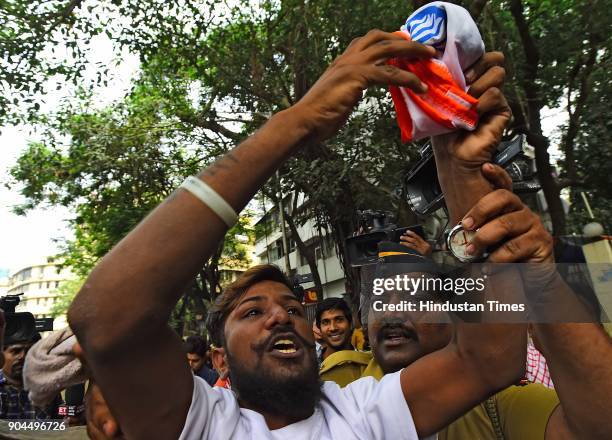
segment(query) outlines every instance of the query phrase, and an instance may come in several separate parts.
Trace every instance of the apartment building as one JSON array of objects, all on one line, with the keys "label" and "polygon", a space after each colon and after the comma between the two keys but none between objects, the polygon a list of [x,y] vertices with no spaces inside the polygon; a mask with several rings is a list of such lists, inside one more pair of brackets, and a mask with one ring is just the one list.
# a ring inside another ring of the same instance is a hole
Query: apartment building
[{"label": "apartment building", "polygon": [[[296,245],[296,241],[287,226],[285,230],[286,238],[284,241],[279,207],[275,205],[268,208],[264,214],[255,225],[257,234],[255,246],[255,252],[261,264],[268,263],[275,264],[291,276],[301,275],[306,280],[311,271],[306,259],[300,252]],[[298,227],[299,236],[306,246],[313,251],[316,259],[317,269],[323,285],[323,298],[318,298],[318,300],[330,297],[342,297],[346,294],[344,273],[335,249],[333,240],[327,235],[325,230],[320,230],[313,219],[308,219],[304,225]],[[307,293],[314,291],[314,282],[301,283]],[[306,209],[303,198],[298,202],[298,209]],[[290,205],[288,196],[285,202]],[[286,241],[288,249],[282,244]],[[290,267],[287,271],[287,262]]]},{"label": "apartment building", "polygon": [[[63,267],[50,256],[44,261],[40,261],[28,266],[21,268],[9,277],[6,289],[6,294],[11,295],[21,295],[21,303],[17,306],[16,311],[21,312],[30,312],[37,318],[51,318],[51,310],[59,295],[58,288],[66,281],[73,279],[73,275],[68,268]],[[58,329],[67,325],[65,316],[60,316],[55,319],[53,328]]]}]

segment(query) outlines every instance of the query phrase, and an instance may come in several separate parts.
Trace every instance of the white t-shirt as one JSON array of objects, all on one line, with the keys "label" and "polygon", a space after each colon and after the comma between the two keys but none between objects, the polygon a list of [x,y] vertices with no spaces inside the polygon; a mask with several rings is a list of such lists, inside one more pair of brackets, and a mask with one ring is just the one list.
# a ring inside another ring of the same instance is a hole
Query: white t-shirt
[{"label": "white t-shirt", "polygon": [[179,440],[247,440],[353,440],[418,440],[417,433],[400,385],[400,371],[383,377],[380,382],[371,377],[362,378],[343,388],[332,382],[326,381],[323,386],[323,395],[312,416],[306,419],[277,430],[269,430],[262,415],[254,411],[238,407],[238,402],[232,391],[218,387],[212,388],[201,378],[195,376],[192,402]]}]

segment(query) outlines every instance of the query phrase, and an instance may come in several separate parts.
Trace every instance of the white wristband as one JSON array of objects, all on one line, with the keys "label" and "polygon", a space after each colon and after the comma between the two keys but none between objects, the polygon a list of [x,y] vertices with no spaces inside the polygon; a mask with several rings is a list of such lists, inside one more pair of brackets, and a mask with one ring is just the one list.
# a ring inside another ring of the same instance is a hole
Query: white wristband
[{"label": "white wristband", "polygon": [[185,180],[179,187],[188,191],[199,199],[224,221],[226,225],[230,228],[236,223],[238,216],[232,207],[216,192],[208,185],[198,178],[194,176],[188,176]]}]

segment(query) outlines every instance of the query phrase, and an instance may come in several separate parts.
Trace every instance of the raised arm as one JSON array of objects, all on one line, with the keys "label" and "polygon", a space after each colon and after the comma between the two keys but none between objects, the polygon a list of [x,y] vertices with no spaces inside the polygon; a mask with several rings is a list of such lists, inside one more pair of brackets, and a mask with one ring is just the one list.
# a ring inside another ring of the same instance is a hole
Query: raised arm
[{"label": "raised arm", "polygon": [[[403,370],[401,377],[402,388],[420,436],[432,435],[496,391],[520,379],[525,367],[526,326],[513,324],[470,324],[459,322],[454,327],[454,339],[447,347],[423,357]],[[498,65],[504,62],[500,53],[490,53],[476,66],[477,76],[483,75],[471,88],[471,93],[480,97],[478,110],[481,117],[477,130],[471,133],[459,132],[433,138],[433,143],[440,184],[448,207],[451,225],[458,223],[472,207],[483,200],[500,201],[501,193],[490,194],[494,188],[482,173],[491,170],[485,163],[489,162],[510,117],[510,112],[505,99],[498,88],[503,83],[505,71]],[[487,284],[494,288],[487,291],[487,295],[512,292],[520,297],[522,292],[519,274],[505,272],[489,278]],[[505,210],[496,211],[486,218],[493,226],[501,211],[525,218],[531,218],[532,213],[525,211],[502,197],[501,201]],[[497,225],[492,235],[498,240],[524,235],[524,231],[518,230],[510,231],[507,237]],[[520,260],[517,255],[499,261],[510,262]],[[536,240],[545,240],[543,236],[537,235]]]},{"label": "raised arm", "polygon": [[[177,438],[185,421],[192,395],[192,377],[181,349],[180,340],[167,325],[169,315],[185,286],[216,248],[227,228],[223,221],[203,203],[187,191],[177,190],[120,242],[94,269],[69,310],[69,322],[80,342],[93,374],[127,438]],[[432,57],[434,49],[379,31],[372,31],[352,44],[330,67],[302,100],[294,106],[273,116],[260,130],[198,176],[239,212],[273,172],[306,141],[321,141],[335,133],[343,124],[368,86],[387,84],[407,86],[418,92],[424,90],[416,76],[383,64],[390,57]]]}]

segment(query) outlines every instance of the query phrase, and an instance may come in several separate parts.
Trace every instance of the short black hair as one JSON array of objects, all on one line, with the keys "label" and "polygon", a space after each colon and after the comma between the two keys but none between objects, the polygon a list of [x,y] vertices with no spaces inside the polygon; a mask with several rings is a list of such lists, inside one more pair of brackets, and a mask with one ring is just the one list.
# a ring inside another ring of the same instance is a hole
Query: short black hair
[{"label": "short black hair", "polygon": [[208,349],[207,343],[205,339],[198,335],[192,335],[187,338],[184,343],[184,348],[186,353],[192,353],[196,354],[201,357],[204,357]]},{"label": "short black hair", "polygon": [[344,299],[340,298],[327,298],[317,304],[316,311],[316,324],[320,329],[321,321],[321,317],[324,312],[331,310],[338,310],[342,311],[348,321],[352,326],[352,313],[349,306]]}]

